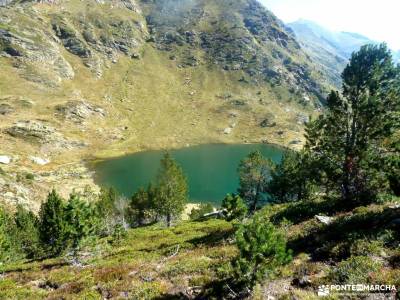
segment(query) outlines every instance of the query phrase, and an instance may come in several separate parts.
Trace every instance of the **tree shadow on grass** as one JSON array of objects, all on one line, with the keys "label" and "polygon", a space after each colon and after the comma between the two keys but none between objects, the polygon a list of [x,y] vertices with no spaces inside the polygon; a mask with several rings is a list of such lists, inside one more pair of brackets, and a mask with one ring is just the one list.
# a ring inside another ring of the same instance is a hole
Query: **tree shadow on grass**
[{"label": "tree shadow on grass", "polygon": [[232,238],[235,231],[235,229],[233,228],[229,230],[221,230],[215,231],[206,235],[205,236],[188,240],[188,243],[190,243],[196,246],[203,245],[211,246],[215,246],[220,244],[224,241],[230,239],[228,238]]},{"label": "tree shadow on grass", "polygon": [[177,295],[166,294],[159,296],[153,299],[158,300],[185,300],[194,299],[188,296],[181,293]]},{"label": "tree shadow on grass", "polygon": [[363,212],[350,216],[343,216],[339,217],[334,221],[331,224],[311,229],[305,236],[302,236],[288,242],[288,248],[292,249],[296,254],[303,252],[311,253],[314,260],[326,260],[332,254],[332,250],[340,244],[342,244],[342,249],[336,250],[338,258],[344,259],[351,255],[349,248],[353,241],[359,238],[369,238],[374,239],[380,233],[387,229],[393,229],[392,221],[400,216],[400,209],[385,208],[381,211],[369,211]]},{"label": "tree shadow on grass", "polygon": [[280,211],[271,217],[271,222],[278,223],[285,219],[295,224],[300,223],[314,217],[314,216],[318,214],[322,214],[331,215],[341,210],[339,205],[337,201],[330,199],[329,200],[317,201],[304,201],[296,203],[289,204],[286,208]]}]

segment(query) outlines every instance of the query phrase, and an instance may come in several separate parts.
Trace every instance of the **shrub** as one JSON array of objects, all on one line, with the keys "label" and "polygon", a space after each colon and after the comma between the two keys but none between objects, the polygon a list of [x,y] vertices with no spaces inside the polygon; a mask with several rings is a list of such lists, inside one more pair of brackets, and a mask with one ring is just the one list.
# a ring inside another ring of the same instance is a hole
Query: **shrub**
[{"label": "shrub", "polygon": [[197,220],[201,219],[204,215],[210,213],[214,211],[214,207],[211,204],[207,203],[203,203],[199,205],[198,208],[193,208],[189,216],[191,220]]},{"label": "shrub", "polygon": [[238,220],[242,220],[246,216],[248,211],[247,207],[245,203],[240,196],[228,194],[224,199],[222,203],[222,207],[225,211],[225,217],[227,221]]},{"label": "shrub", "polygon": [[155,219],[156,214],[154,209],[153,200],[152,202],[154,188],[150,184],[148,189],[140,188],[132,197],[127,210],[127,218],[130,225],[134,227],[137,226],[141,226],[147,223],[151,220]]},{"label": "shrub", "polygon": [[329,280],[333,283],[338,284],[352,284],[367,283],[371,283],[371,274],[378,271],[382,267],[382,263],[371,258],[366,256],[353,256],[348,259],[343,261],[338,264],[337,268],[333,269],[328,276]]},{"label": "shrub", "polygon": [[351,255],[356,256],[380,255],[383,251],[384,244],[383,241],[371,241],[366,239],[362,239],[356,241],[351,245],[350,250]]},{"label": "shrub", "polygon": [[237,279],[246,285],[253,287],[264,279],[271,278],[278,272],[277,268],[290,262],[292,258],[291,251],[286,249],[286,241],[284,235],[279,231],[267,220],[260,217],[260,215],[255,215],[249,224],[240,226],[236,234],[236,243],[239,250],[239,256],[233,263],[234,272]]},{"label": "shrub", "polygon": [[27,173],[25,176],[26,179],[29,180],[34,180],[35,178],[34,174],[30,173]]}]

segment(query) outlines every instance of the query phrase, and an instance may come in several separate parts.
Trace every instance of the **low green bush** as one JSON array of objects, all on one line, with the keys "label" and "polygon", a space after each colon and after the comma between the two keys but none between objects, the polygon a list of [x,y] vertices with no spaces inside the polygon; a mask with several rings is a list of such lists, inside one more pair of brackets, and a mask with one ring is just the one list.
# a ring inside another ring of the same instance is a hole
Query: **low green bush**
[{"label": "low green bush", "polygon": [[266,219],[259,215],[255,215],[250,223],[241,226],[236,233],[236,243],[239,250],[239,255],[233,263],[234,273],[239,282],[250,287],[254,287],[258,283],[262,282],[264,279],[273,278],[279,271],[279,267],[290,262],[292,258],[291,250],[286,250],[286,240],[284,235],[278,230]]},{"label": "low green bush", "polygon": [[366,256],[353,256],[348,259],[340,262],[336,268],[332,269],[328,276],[330,282],[336,284],[363,284],[374,283],[370,280],[372,279],[372,274],[379,271],[382,266],[382,262],[373,259],[373,258]]},{"label": "low green bush", "polygon": [[197,208],[193,208],[190,213],[188,217],[192,220],[198,220],[202,218],[205,214],[210,213],[214,211],[214,209],[212,205],[208,203],[202,203],[204,204],[200,204]]}]

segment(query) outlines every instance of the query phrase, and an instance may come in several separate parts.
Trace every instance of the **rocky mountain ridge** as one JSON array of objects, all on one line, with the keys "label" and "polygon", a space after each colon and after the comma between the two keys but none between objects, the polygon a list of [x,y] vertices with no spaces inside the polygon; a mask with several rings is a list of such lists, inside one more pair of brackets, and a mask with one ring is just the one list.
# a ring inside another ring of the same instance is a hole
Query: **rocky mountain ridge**
[{"label": "rocky mountain ridge", "polygon": [[[288,24],[287,25],[293,32],[304,50],[308,52],[315,62],[319,62],[321,67],[330,78],[337,85],[341,85],[341,80],[340,75],[348,62],[353,52],[358,50],[362,46],[368,44],[377,44],[379,43],[361,34],[349,32],[338,32],[332,31],[312,21],[302,19]],[[398,52],[393,51],[393,56],[395,61],[400,62],[400,57]]]}]

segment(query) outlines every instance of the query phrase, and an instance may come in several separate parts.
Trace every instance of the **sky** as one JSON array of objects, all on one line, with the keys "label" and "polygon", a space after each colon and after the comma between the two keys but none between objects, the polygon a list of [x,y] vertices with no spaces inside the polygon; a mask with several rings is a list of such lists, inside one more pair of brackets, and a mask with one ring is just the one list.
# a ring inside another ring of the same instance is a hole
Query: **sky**
[{"label": "sky", "polygon": [[372,39],[380,42],[385,41],[393,50],[400,50],[400,0],[259,0],[278,17],[285,22],[291,22],[300,19],[305,19],[313,21],[333,31],[347,31],[362,34]]}]

